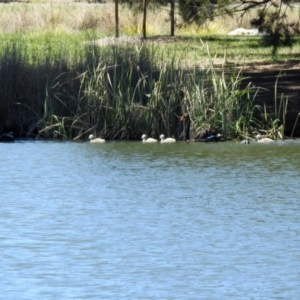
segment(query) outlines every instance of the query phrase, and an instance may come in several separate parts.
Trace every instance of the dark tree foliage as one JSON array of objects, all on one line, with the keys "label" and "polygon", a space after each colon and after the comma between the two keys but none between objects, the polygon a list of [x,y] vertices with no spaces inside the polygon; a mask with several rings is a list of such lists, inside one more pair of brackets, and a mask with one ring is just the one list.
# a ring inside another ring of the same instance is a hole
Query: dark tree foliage
[{"label": "dark tree foliage", "polygon": [[232,15],[238,12],[242,17],[250,10],[256,10],[256,15],[251,22],[252,26],[258,28],[260,32],[264,33],[263,40],[267,46],[272,46],[274,56],[277,52],[279,46],[292,46],[294,41],[293,35],[299,33],[300,24],[298,20],[290,20],[287,14],[287,10],[291,7],[295,0],[212,0],[117,0],[121,3],[126,3],[134,9],[143,11],[143,37],[146,38],[146,18],[148,5],[170,5],[170,22],[171,26],[170,31],[171,35],[175,35],[175,27],[176,23],[175,16],[175,4],[178,4],[179,12],[182,18],[185,23],[195,23],[202,25],[207,20],[213,20],[215,16],[226,15],[224,14]]},{"label": "dark tree foliage", "polygon": [[268,46],[272,46],[273,55],[275,55],[279,46],[292,46],[294,41],[292,36],[296,33],[299,33],[299,20],[290,20],[287,14],[287,11],[295,1],[291,0],[240,0],[236,1],[230,0],[179,0],[179,10],[184,21],[188,23],[194,22],[200,25],[208,19],[212,20],[217,15],[227,14],[232,15],[235,13],[241,13],[241,18],[250,10],[256,10],[256,16],[252,19],[251,23],[254,27],[258,28],[260,32],[264,33],[264,41]]},{"label": "dark tree foliage", "polygon": [[251,10],[256,9],[257,13],[255,17],[251,21],[252,26],[258,28],[261,33],[264,33],[263,40],[266,46],[272,46],[272,53],[274,56],[277,52],[279,46],[287,46],[292,47],[294,40],[293,36],[296,34],[299,34],[299,17],[297,21],[290,18],[287,13],[288,9],[292,10],[292,4],[296,1],[288,0],[240,0],[238,5],[235,6],[230,12],[242,12],[241,17],[243,17],[247,11]]},{"label": "dark tree foliage", "polygon": [[201,25],[208,19],[212,20],[217,12],[218,15],[221,10],[229,4],[231,0],[178,0],[179,7],[179,11],[184,21],[185,22],[190,23],[194,22]]},{"label": "dark tree foliage", "polygon": [[[134,9],[136,9],[141,11],[143,8],[143,6],[144,0],[119,0],[119,3],[123,4],[127,4],[129,6]],[[153,3],[154,2],[155,4],[155,1],[153,0],[146,0],[147,4]]]}]

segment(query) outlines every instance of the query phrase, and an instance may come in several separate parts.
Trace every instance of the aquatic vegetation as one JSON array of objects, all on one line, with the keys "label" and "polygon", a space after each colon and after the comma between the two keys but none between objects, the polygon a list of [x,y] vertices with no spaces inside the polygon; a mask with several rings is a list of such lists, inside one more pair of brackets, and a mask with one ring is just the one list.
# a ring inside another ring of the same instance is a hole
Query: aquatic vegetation
[{"label": "aquatic vegetation", "polygon": [[291,135],[291,139],[293,136],[294,132],[296,125],[297,125],[300,114],[300,113],[298,113],[295,121]]},{"label": "aquatic vegetation", "polygon": [[[221,65],[215,63],[215,58],[211,54],[207,43],[202,42],[198,47],[205,51],[208,63],[200,67],[196,62],[187,66],[185,58],[187,48],[168,54],[161,52],[158,45],[139,40],[135,43],[109,45],[100,47],[95,43],[82,43],[91,38],[89,31],[73,36],[62,46],[62,35],[51,32],[43,34],[44,43],[38,44],[35,36],[23,35],[11,40],[7,40],[0,54],[0,87],[1,93],[0,104],[1,112],[6,118],[1,120],[21,136],[73,139],[77,140],[88,137],[91,132],[107,139],[140,139],[141,133],[157,138],[163,133],[167,136],[183,139],[183,127],[178,118],[184,113],[189,112],[192,122],[191,134],[196,135],[200,130],[216,128],[227,139],[250,136],[258,126],[262,130],[261,125],[254,116],[254,111],[259,108],[254,103],[257,88],[250,85],[242,88],[243,76],[243,68],[227,68],[225,54]],[[279,116],[284,106],[280,105],[277,111]]]}]

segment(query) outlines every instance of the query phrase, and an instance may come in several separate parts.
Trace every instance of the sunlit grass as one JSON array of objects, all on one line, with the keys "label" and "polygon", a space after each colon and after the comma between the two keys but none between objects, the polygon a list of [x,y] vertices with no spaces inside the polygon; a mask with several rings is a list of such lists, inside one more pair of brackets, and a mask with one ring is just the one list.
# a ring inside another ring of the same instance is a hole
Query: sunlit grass
[{"label": "sunlit grass", "polygon": [[[59,0],[55,1],[51,0],[38,1],[27,3],[11,3],[10,5],[0,4],[0,34],[6,38],[15,39],[14,35],[20,33],[26,36],[33,35],[40,36],[40,43],[44,43],[44,36],[48,36],[47,43],[55,43],[59,35],[67,46],[71,45],[74,38],[82,41],[86,38],[80,32],[91,32],[91,40],[115,35],[114,5],[113,1],[109,1],[105,4],[89,4],[85,2],[80,2]],[[241,63],[248,62],[267,62],[296,60],[300,51],[300,39],[296,37],[296,42],[292,48],[286,47],[279,48],[276,56],[271,56],[272,48],[263,46],[263,37],[227,36],[228,32],[237,27],[250,28],[250,19],[255,13],[250,12],[242,19],[237,15],[231,17],[225,16],[216,18],[213,22],[207,22],[201,27],[194,25],[184,25],[180,19],[180,15],[176,14],[177,27],[175,32],[176,36],[185,38],[175,42],[166,44],[157,50],[165,53],[166,58],[169,54],[181,57],[183,51],[188,63],[197,60],[201,63],[205,57],[205,51],[198,47],[201,40],[209,44],[211,54],[221,59],[226,55],[227,59],[235,63],[238,59]],[[170,34],[170,24],[168,6],[161,9],[149,9],[147,17],[147,36],[166,36]],[[141,29],[142,15],[124,5],[120,5],[120,35],[141,37]],[[290,17],[296,17],[300,10],[294,9]],[[26,44],[35,43],[34,39],[28,39]],[[48,37],[52,31],[52,37]]]},{"label": "sunlit grass", "polygon": [[53,61],[57,59],[63,59],[67,62],[78,61],[83,53],[85,53],[86,46],[83,42],[103,37],[99,32],[93,31],[81,31],[73,33],[54,31],[29,31],[24,33],[8,34],[0,34],[0,41],[1,45],[0,50],[0,54],[1,54],[12,46],[17,47],[23,52],[23,60],[24,58],[28,64],[37,64],[44,60]]}]

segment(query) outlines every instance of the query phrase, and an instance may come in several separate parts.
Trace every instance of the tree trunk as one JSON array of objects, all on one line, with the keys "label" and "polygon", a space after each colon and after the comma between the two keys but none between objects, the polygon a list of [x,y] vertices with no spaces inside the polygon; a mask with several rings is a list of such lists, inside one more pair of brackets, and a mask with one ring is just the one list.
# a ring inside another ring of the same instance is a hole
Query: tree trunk
[{"label": "tree trunk", "polygon": [[146,25],[147,9],[147,0],[143,0],[143,17],[142,32],[142,36],[145,40],[146,38]]},{"label": "tree trunk", "polygon": [[175,36],[175,2],[176,1],[172,0],[170,2],[170,16],[171,26],[171,30],[170,34],[171,36]]},{"label": "tree trunk", "polygon": [[118,11],[119,5],[118,5],[119,0],[115,0],[115,37],[118,38],[119,36],[119,9]]}]

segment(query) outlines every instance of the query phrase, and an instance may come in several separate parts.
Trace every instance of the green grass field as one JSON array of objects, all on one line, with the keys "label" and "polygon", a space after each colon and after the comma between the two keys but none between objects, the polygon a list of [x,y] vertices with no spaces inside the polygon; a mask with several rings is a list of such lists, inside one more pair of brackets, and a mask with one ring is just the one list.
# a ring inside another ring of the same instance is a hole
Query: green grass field
[{"label": "green grass field", "polygon": [[[113,36],[115,31],[114,16],[114,6],[113,1],[106,1],[106,4],[90,4],[86,2],[78,2],[59,0],[55,1],[33,1],[29,3],[20,3],[0,4],[0,40],[16,40],[22,36],[22,42],[26,43],[29,51],[43,48],[42,44],[46,41],[46,45],[53,44],[53,48],[57,44],[70,48],[77,47],[88,38],[96,39]],[[206,52],[201,46],[200,39],[208,44],[212,58],[216,57],[217,61],[222,61],[225,56],[228,61],[242,63],[253,62],[286,62],[299,59],[300,47],[300,37],[295,37],[294,47],[283,47],[279,49],[276,56],[272,56],[272,48],[264,45],[264,37],[227,36],[228,32],[238,27],[250,28],[250,18],[254,13],[248,13],[241,22],[239,16],[231,17],[225,16],[206,23],[201,28],[194,25],[184,26],[178,14],[176,16],[177,24],[181,26],[176,28],[176,36],[183,38],[166,44],[157,51],[164,52],[164,57],[177,55],[179,60],[184,56],[189,64],[198,61],[202,64],[206,57]],[[148,11],[147,33],[149,37],[160,36],[168,36],[170,24],[169,25],[168,7]],[[120,35],[139,37],[141,33],[141,14],[132,11],[126,6],[120,4]],[[296,18],[299,13],[299,9],[290,10],[291,19]],[[0,51],[3,46],[1,42]]]}]

